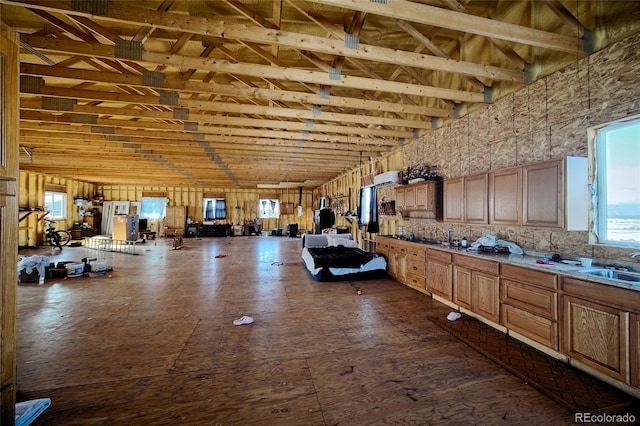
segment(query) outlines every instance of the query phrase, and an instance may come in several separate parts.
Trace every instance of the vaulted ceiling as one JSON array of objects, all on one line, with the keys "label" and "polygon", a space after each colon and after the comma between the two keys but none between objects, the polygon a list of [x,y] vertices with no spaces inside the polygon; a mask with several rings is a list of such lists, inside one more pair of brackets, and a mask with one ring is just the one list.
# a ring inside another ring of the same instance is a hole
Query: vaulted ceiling
[{"label": "vaulted ceiling", "polygon": [[640,3],[636,1],[587,0],[493,1],[455,0],[33,0],[22,1],[0,0],[0,19],[21,33],[20,135],[21,169],[101,183],[239,188],[254,188],[259,184],[286,187],[314,187],[360,164],[363,158],[377,157],[598,50],[640,30]]}]

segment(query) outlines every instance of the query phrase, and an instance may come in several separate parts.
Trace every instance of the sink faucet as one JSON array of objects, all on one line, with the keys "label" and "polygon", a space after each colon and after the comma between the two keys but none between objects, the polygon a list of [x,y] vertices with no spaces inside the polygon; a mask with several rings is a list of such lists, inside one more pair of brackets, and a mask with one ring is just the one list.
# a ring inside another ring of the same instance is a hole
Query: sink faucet
[{"label": "sink faucet", "polygon": [[632,258],[636,258],[634,257],[640,256],[640,252],[634,252],[630,254],[631,259]]}]

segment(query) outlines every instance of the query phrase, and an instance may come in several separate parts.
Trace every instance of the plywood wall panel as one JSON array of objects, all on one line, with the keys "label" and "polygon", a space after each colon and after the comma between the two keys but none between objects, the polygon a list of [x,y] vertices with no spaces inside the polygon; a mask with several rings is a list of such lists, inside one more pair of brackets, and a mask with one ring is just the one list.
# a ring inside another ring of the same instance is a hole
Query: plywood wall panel
[{"label": "plywood wall panel", "polygon": [[489,136],[491,141],[494,142],[498,140],[510,137],[514,135],[514,95],[509,95],[488,106],[490,119]]},{"label": "plywood wall panel", "polygon": [[490,170],[491,162],[489,132],[489,112],[488,108],[484,108],[469,115],[468,133],[469,137],[469,173],[472,174],[483,172]]},{"label": "plywood wall panel", "polygon": [[533,130],[531,122],[530,110],[529,93],[528,87],[513,93],[514,121],[514,133],[517,135],[528,134]]},{"label": "plywood wall panel", "polygon": [[582,79],[577,63],[565,68],[565,69],[552,74],[546,78],[547,84],[547,110],[548,124],[551,125],[559,121],[566,120],[566,117],[572,117],[584,114],[588,107],[587,89],[588,85],[588,79]]},{"label": "plywood wall panel", "polygon": [[636,34],[623,42],[614,45],[588,58],[589,68],[589,94],[591,108],[605,109],[615,104],[625,105],[638,100],[637,88],[640,84],[640,74],[637,69],[640,62],[640,36]]},{"label": "plywood wall panel", "polygon": [[517,165],[516,162],[517,155],[516,138],[514,135],[508,137],[496,140],[491,143],[491,170],[510,167]]},{"label": "plywood wall panel", "polygon": [[526,89],[528,97],[529,111],[530,122],[533,129],[538,129],[546,127],[548,126],[547,119],[547,86],[546,79],[541,79],[529,85]]},{"label": "plywood wall panel", "polygon": [[587,116],[577,116],[570,120],[558,121],[550,126],[550,140],[551,158],[560,158],[570,155],[586,157],[588,155],[587,148],[587,137],[586,130],[589,126],[589,121]]}]

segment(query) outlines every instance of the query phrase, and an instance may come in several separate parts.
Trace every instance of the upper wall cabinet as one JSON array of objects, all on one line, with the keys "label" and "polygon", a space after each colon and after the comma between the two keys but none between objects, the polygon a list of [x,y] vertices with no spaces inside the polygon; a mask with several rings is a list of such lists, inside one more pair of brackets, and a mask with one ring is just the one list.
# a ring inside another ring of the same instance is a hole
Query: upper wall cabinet
[{"label": "upper wall cabinet", "polygon": [[444,182],[444,221],[458,223],[473,223],[484,224],[488,223],[488,210],[487,206],[488,198],[488,174],[481,174],[449,179]]},{"label": "upper wall cabinet", "polygon": [[483,174],[447,179],[444,183],[444,221],[455,223],[470,223],[515,226],[547,227],[564,229],[571,231],[588,229],[588,218],[590,193],[588,183],[588,165],[587,158],[579,157],[568,157],[524,166],[496,170]]},{"label": "upper wall cabinet", "polygon": [[590,193],[588,183],[588,162],[586,157],[568,157],[563,159],[544,162],[523,167],[523,225],[562,228],[570,231],[579,230],[584,231],[588,229],[588,218]]},{"label": "upper wall cabinet", "polygon": [[444,211],[443,218],[445,222],[464,223],[464,177],[459,177],[445,180],[443,185],[444,189]]},{"label": "upper wall cabinet", "polygon": [[513,168],[496,170],[489,173],[489,223],[501,225],[513,225],[517,226],[522,224],[522,167],[515,167]]},{"label": "upper wall cabinet", "polygon": [[418,183],[396,187],[396,208],[404,216],[421,218],[442,219],[442,203],[443,193],[441,181],[426,181]]}]

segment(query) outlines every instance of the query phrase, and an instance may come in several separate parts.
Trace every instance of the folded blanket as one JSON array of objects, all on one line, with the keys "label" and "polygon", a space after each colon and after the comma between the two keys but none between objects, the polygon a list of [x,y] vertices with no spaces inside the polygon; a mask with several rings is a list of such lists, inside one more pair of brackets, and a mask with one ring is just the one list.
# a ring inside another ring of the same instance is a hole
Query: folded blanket
[{"label": "folded blanket", "polygon": [[368,253],[358,248],[339,246],[335,247],[330,245],[330,247],[314,248],[308,248],[309,252],[313,256],[315,267],[318,268],[326,267],[339,268],[358,268],[375,257],[375,253]]}]

